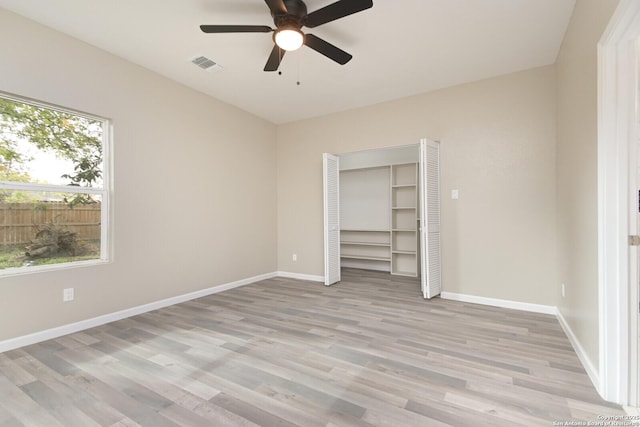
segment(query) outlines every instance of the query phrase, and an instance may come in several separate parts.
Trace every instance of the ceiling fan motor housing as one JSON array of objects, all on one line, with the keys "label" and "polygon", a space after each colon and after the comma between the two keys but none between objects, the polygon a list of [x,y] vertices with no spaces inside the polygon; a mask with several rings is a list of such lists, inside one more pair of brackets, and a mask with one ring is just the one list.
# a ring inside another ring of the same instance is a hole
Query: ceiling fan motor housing
[{"label": "ceiling fan motor housing", "polygon": [[307,8],[304,2],[300,0],[285,0],[282,2],[286,5],[287,13],[285,14],[272,14],[276,28],[293,27],[300,29],[304,25],[304,21],[307,15]]}]

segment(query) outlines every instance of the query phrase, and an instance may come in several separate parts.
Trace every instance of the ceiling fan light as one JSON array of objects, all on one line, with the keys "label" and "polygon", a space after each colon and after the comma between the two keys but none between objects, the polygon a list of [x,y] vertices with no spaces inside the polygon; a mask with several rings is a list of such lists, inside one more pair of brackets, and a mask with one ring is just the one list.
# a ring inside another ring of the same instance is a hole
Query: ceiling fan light
[{"label": "ceiling fan light", "polygon": [[286,28],[277,31],[274,36],[275,43],[282,49],[288,51],[292,51],[296,50],[302,46],[304,39],[302,32],[297,29]]}]

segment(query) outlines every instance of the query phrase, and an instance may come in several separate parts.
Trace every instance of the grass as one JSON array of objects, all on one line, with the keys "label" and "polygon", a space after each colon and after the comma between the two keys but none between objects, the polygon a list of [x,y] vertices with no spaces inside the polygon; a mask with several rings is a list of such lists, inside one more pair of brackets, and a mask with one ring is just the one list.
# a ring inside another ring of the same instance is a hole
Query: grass
[{"label": "grass", "polygon": [[98,259],[100,255],[98,250],[94,249],[89,251],[81,256],[58,256],[32,260],[28,260],[24,254],[25,250],[24,245],[0,245],[0,270],[11,268],[29,267],[33,266],[57,264],[85,260]]},{"label": "grass", "polygon": [[24,262],[24,249],[19,247],[13,246],[0,246],[0,269],[10,268],[17,267],[21,266]]}]

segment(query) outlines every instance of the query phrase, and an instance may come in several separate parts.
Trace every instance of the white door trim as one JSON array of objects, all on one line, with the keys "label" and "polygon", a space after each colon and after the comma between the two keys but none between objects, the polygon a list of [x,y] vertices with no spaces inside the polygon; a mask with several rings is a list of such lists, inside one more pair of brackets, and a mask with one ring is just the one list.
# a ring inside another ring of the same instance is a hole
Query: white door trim
[{"label": "white door trim", "polygon": [[638,405],[637,387],[638,377],[637,284],[630,283],[636,274],[630,274],[637,262],[636,250],[630,250],[627,239],[629,235],[637,233],[635,210],[637,206],[629,202],[637,197],[636,174],[635,166],[638,160],[631,157],[635,152],[637,120],[636,109],[637,78],[635,41],[640,35],[640,3],[636,0],[621,0],[598,45],[598,194],[599,324],[599,392],[607,400],[626,405]]}]

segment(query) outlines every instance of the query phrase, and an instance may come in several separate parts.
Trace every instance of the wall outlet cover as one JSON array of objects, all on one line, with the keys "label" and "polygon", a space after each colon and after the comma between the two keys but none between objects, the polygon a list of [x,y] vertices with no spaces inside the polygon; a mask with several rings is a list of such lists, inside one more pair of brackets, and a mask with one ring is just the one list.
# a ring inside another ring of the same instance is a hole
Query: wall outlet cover
[{"label": "wall outlet cover", "polygon": [[63,289],[63,302],[73,301],[74,299],[74,288],[67,288]]}]

